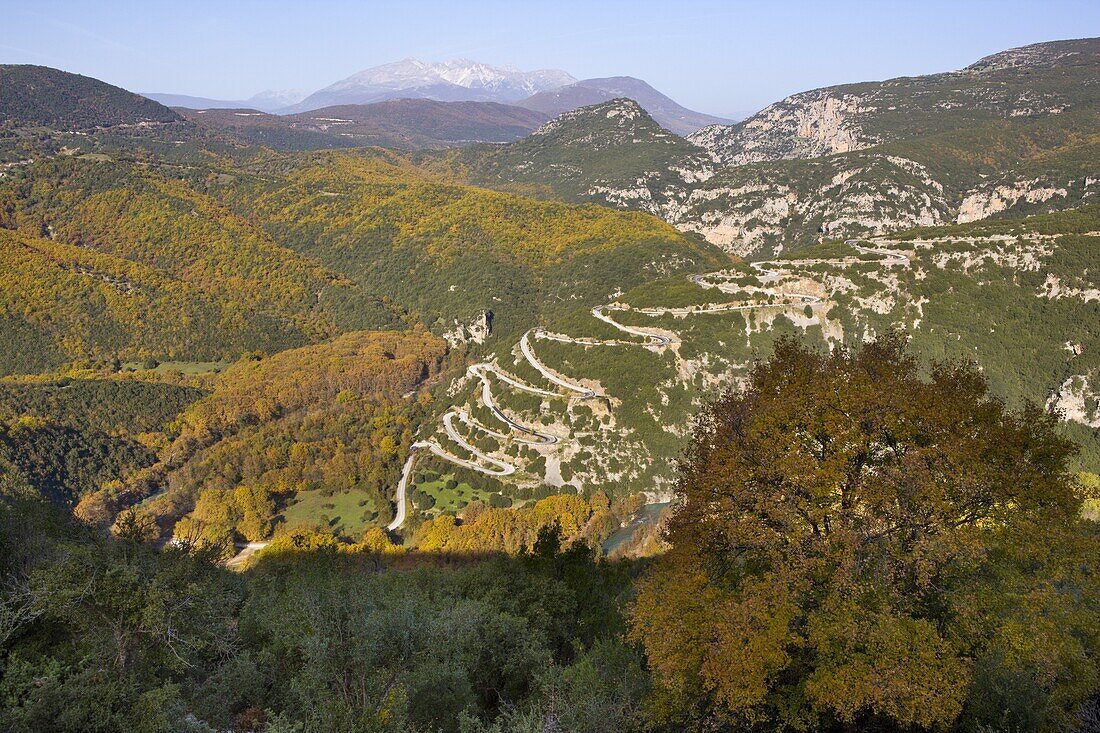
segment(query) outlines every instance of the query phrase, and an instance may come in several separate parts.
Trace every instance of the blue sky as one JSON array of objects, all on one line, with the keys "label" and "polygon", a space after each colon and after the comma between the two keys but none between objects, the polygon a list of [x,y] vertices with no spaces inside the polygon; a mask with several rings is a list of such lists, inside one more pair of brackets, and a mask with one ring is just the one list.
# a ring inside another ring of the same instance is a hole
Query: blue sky
[{"label": "blue sky", "polygon": [[137,91],[171,92],[221,98],[243,98],[266,88],[299,88],[312,91],[367,67],[407,57],[435,60],[462,57],[523,68],[561,68],[580,78],[617,75],[639,76],[686,106],[718,115],[752,111],[791,93],[819,86],[956,69],[992,52],[1033,42],[1100,35],[1100,2],[1069,0],[975,2],[932,0],[806,2],[636,1],[532,2],[395,0],[388,2],[206,0],[65,2],[0,0],[0,63],[38,63],[88,75]]}]

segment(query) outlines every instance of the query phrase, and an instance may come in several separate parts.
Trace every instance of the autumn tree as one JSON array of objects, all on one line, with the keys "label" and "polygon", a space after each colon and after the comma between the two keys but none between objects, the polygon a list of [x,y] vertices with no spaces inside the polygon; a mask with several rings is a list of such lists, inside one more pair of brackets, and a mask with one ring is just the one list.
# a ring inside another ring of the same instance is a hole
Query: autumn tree
[{"label": "autumn tree", "polygon": [[632,613],[633,637],[644,645],[657,686],[653,703],[660,717],[700,728],[749,725],[798,730],[936,728],[1043,730],[1060,725],[1098,687],[1097,537],[1083,528],[1079,488],[1066,466],[1074,447],[1057,433],[1057,418],[1030,406],[1014,412],[990,395],[980,372],[966,364],[939,365],[925,378],[896,335],[851,351],[823,355],[783,339],[771,360],[754,368],[743,391],[727,393],[704,414],[680,470],[680,501],[667,530],[672,548],[642,580]]}]

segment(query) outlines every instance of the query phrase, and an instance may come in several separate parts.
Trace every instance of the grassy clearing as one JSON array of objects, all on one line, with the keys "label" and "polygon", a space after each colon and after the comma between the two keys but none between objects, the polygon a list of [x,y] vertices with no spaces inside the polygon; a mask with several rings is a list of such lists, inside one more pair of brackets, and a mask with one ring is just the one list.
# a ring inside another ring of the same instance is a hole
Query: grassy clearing
[{"label": "grassy clearing", "polygon": [[341,535],[357,537],[368,528],[376,525],[377,509],[369,493],[363,491],[351,490],[326,496],[322,491],[307,491],[297,493],[291,503],[282,512],[286,527],[293,527],[301,525],[320,526]]},{"label": "grassy clearing", "polygon": [[428,511],[436,514],[460,512],[471,502],[476,500],[488,504],[492,493],[473,487],[470,483],[456,481],[453,474],[447,473],[416,484],[415,488],[420,492],[431,497],[435,503]]}]

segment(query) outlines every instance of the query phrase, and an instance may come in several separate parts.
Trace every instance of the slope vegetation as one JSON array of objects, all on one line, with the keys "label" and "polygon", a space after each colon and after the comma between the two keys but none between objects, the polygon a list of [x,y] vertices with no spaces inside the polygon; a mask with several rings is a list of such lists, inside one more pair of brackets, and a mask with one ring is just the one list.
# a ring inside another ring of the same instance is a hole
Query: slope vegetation
[{"label": "slope vegetation", "polygon": [[25,65],[0,65],[0,132],[26,127],[43,127],[70,130],[148,123],[178,122],[179,116],[165,106],[139,95],[92,78],[41,66]]},{"label": "slope vegetation", "polygon": [[516,140],[531,132],[547,119],[547,115],[520,107],[490,102],[442,102],[425,99],[397,99],[372,104],[329,107],[297,114],[281,116],[248,109],[225,109],[177,110],[187,119],[197,124],[230,133],[254,143],[282,150],[313,150],[349,147],[378,146],[409,150],[446,148],[481,142],[507,142]]},{"label": "slope vegetation", "polygon": [[983,59],[961,71],[823,88],[793,95],[765,109],[737,125],[708,127],[692,135],[692,141],[714,152],[722,164],[735,165],[783,159],[806,159],[957,130],[964,130],[1007,118],[1033,118],[1050,116],[1085,107],[1096,107],[1098,90],[1097,71],[1100,67],[1100,38],[1038,44],[1005,51]]}]

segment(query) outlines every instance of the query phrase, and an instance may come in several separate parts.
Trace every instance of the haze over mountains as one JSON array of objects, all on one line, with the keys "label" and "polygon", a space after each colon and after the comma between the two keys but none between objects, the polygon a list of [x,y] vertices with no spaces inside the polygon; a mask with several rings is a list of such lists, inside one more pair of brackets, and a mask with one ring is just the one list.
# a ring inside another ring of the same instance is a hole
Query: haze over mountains
[{"label": "haze over mountains", "polygon": [[444,102],[491,102],[518,106],[541,113],[546,119],[576,108],[622,97],[633,98],[661,124],[676,134],[686,135],[708,125],[731,124],[730,120],[693,111],[683,107],[642,80],[627,76],[578,80],[565,71],[548,69],[525,72],[510,66],[494,66],[462,58],[435,63],[406,59],[363,70],[310,94],[297,91],[265,91],[244,100],[224,100],[168,93],[147,93],[148,97],[168,106],[195,109],[250,109],[280,115],[298,114],[335,106],[362,105],[397,99],[423,99]]},{"label": "haze over mountains", "polygon": [[181,107],[193,109],[253,109],[269,113],[274,113],[297,103],[306,97],[308,93],[300,90],[265,90],[246,99],[240,100],[224,100],[180,94],[160,93],[149,93],[144,95],[169,107]]}]

